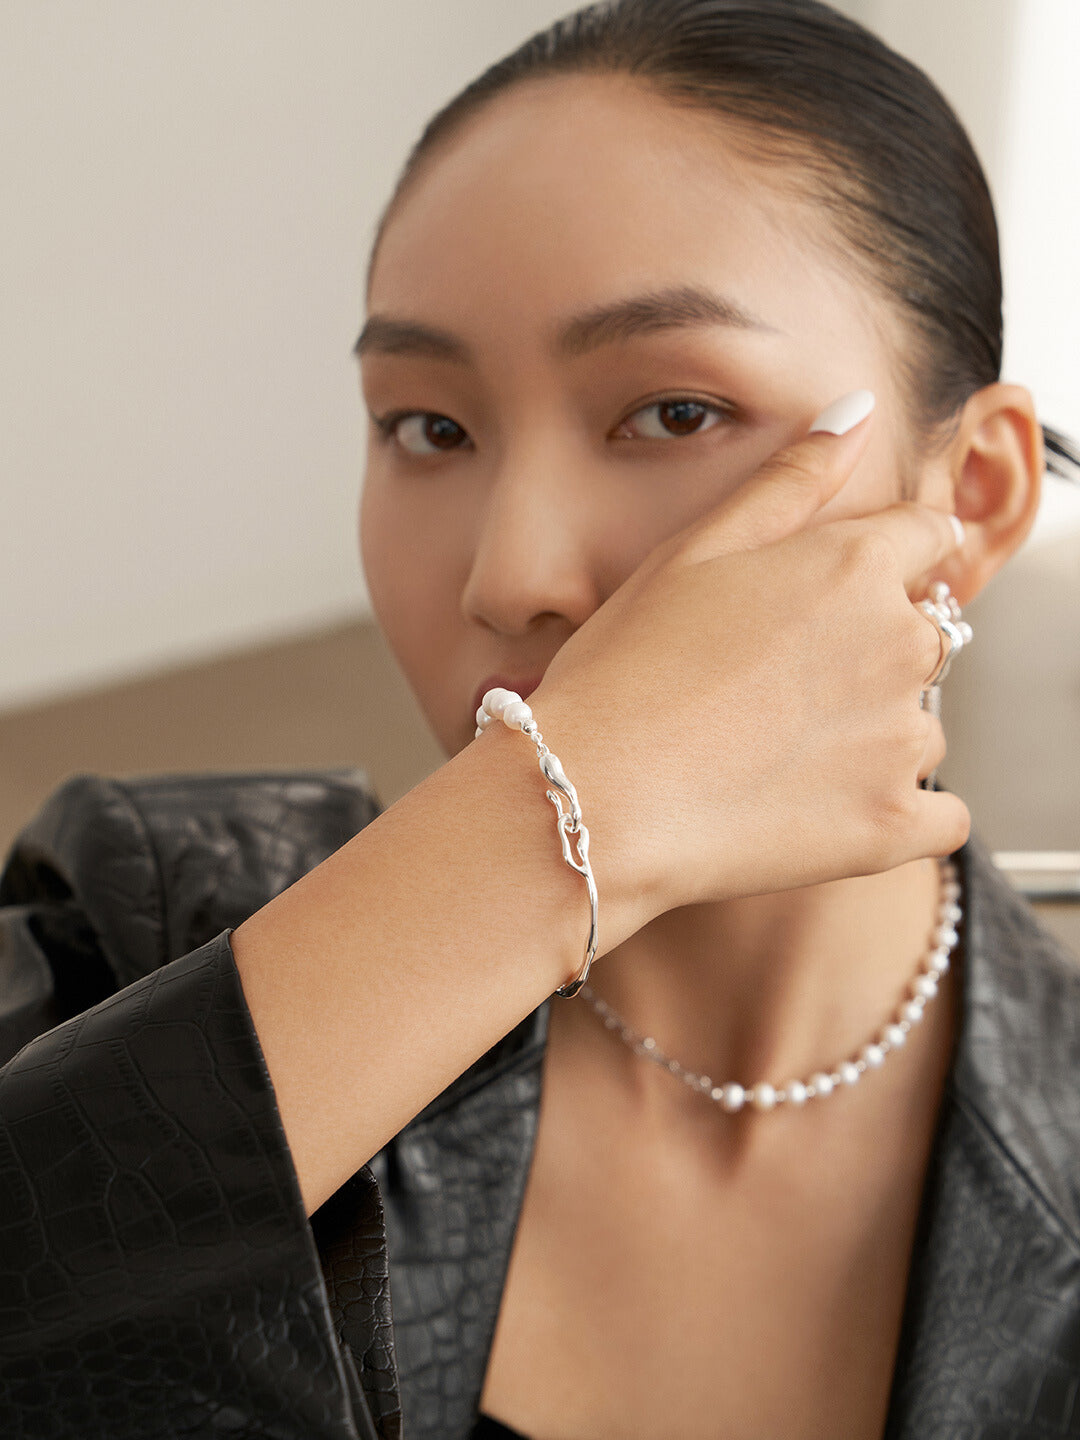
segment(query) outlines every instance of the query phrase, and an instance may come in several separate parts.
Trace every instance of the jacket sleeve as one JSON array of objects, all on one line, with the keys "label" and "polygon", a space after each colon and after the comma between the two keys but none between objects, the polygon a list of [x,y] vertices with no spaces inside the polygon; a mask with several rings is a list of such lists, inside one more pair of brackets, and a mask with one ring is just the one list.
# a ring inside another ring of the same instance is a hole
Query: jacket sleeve
[{"label": "jacket sleeve", "polygon": [[370,796],[327,794],[327,777],[260,777],[120,786],[98,781],[74,781],[22,835],[0,884],[0,1037],[18,1052],[0,1068],[0,1434],[118,1440],[233,1435],[325,1440],[371,1440],[396,1434],[385,1241],[377,1186],[366,1168],[349,1185],[357,1222],[356,1280],[368,1296],[365,1327],[343,1346],[260,1048],[229,947],[228,929],[340,844],[376,811]]}]

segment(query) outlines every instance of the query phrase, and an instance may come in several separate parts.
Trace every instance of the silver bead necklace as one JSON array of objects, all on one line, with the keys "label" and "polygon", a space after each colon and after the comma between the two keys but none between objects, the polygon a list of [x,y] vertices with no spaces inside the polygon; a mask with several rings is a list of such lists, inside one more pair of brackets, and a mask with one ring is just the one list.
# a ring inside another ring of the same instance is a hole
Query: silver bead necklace
[{"label": "silver bead necklace", "polygon": [[639,1056],[654,1062],[731,1114],[750,1106],[763,1112],[784,1106],[802,1107],[808,1100],[826,1097],[842,1087],[854,1086],[868,1071],[880,1068],[889,1054],[905,1045],[909,1032],[921,1022],[926,1008],[938,993],[941,980],[948,971],[958,939],[958,926],[962,918],[961,889],[956,869],[949,859],[939,860],[941,883],[940,899],[930,947],[906,993],[889,1020],[858,1053],[803,1080],[792,1080],[779,1087],[763,1081],[747,1086],[734,1082],[715,1084],[711,1078],[691,1071],[659,1049],[655,1038],[637,1032],[586,984],[581,987],[580,995],[614,1033]]}]

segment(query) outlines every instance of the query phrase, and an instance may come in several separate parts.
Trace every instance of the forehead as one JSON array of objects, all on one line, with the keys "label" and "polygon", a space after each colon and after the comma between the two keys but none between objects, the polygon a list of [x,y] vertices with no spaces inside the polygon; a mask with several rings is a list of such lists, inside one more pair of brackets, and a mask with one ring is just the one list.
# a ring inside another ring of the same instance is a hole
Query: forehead
[{"label": "forehead", "polygon": [[792,173],[792,161],[773,160],[747,146],[744,131],[720,117],[674,103],[638,82],[623,76],[571,76],[527,82],[492,100],[427,155],[390,212],[372,269],[369,306],[476,333],[483,321],[531,327],[633,293],[695,284],[721,290],[768,325],[793,336],[829,333],[879,339],[888,320],[882,303],[844,254],[825,208]]}]

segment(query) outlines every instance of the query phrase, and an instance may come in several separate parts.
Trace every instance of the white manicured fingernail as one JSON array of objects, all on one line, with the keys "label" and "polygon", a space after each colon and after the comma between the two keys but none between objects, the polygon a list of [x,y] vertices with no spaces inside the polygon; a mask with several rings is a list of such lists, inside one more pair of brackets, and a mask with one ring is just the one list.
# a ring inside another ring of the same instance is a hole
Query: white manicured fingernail
[{"label": "white manicured fingernail", "polygon": [[875,395],[870,390],[860,389],[846,395],[831,404],[819,415],[810,428],[810,433],[828,433],[839,436],[847,433],[870,414],[876,403]]},{"label": "white manicured fingernail", "polygon": [[965,527],[958,517],[950,514],[949,518],[956,536],[958,546],[962,546],[965,542],[966,536]]}]

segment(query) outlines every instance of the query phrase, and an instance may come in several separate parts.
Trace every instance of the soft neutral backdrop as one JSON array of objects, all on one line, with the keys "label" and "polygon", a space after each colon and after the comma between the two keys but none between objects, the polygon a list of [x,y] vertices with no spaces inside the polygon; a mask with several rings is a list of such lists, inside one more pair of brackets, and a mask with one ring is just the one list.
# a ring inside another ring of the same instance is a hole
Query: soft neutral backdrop
[{"label": "soft neutral backdrop", "polygon": [[[363,613],[354,530],[362,429],[350,345],[360,322],[362,265],[370,229],[406,149],[430,111],[489,60],[567,7],[557,0],[112,0],[6,0],[0,8],[0,272],[4,277],[0,342],[0,471],[8,500],[0,546],[0,705],[8,707]],[[1001,207],[1009,278],[1010,370],[1035,384],[1048,419],[1080,429],[1080,288],[1073,277],[1080,238],[1080,103],[1071,67],[1080,51],[1080,5],[1074,0],[848,0],[845,4],[926,65],[956,102],[984,155]]]}]

